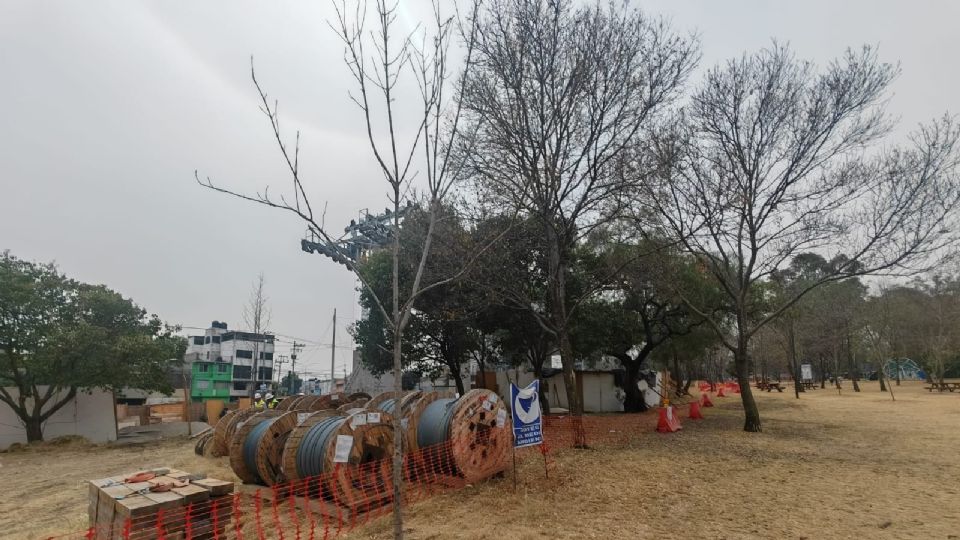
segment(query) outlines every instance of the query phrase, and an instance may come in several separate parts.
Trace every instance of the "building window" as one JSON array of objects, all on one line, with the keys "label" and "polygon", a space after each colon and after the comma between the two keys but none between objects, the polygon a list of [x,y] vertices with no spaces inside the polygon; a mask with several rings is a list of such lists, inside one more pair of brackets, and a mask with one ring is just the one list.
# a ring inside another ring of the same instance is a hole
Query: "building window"
[{"label": "building window", "polygon": [[204,337],[202,336],[194,336],[193,339],[193,344],[196,345],[203,345],[204,343]]},{"label": "building window", "polygon": [[210,342],[210,336],[206,336],[205,339],[204,343],[207,344],[211,343]]},{"label": "building window", "polygon": [[253,352],[249,350],[245,350],[239,349],[237,350],[236,351],[236,357],[239,358],[252,359],[253,357]]},{"label": "building window", "polygon": [[225,381],[216,381],[214,384],[214,389],[217,390],[229,390],[230,386],[230,383]]},{"label": "building window", "polygon": [[207,373],[209,370],[209,365],[205,363],[202,363],[198,364],[198,372],[201,373]]},{"label": "building window", "polygon": [[259,367],[258,371],[259,375],[258,380],[264,381],[268,381],[272,380],[273,375],[272,368]]},{"label": "building window", "polygon": [[273,353],[271,352],[262,352],[261,350],[260,355],[260,359],[263,360],[273,360]]},{"label": "building window", "polygon": [[220,343],[220,336],[213,336],[212,339],[212,343],[216,344]]},{"label": "building window", "polygon": [[251,379],[252,368],[249,366],[243,366],[235,365],[233,371],[233,375],[235,379]]},{"label": "building window", "polygon": [[200,390],[208,390],[210,381],[206,380],[198,380],[197,383],[197,388]]},{"label": "building window", "polygon": [[218,364],[217,369],[218,373],[227,373],[229,368],[228,364],[227,364],[222,363]]},{"label": "building window", "polygon": [[241,391],[245,391],[247,388],[247,383],[243,382],[234,382],[233,387],[234,390]]}]

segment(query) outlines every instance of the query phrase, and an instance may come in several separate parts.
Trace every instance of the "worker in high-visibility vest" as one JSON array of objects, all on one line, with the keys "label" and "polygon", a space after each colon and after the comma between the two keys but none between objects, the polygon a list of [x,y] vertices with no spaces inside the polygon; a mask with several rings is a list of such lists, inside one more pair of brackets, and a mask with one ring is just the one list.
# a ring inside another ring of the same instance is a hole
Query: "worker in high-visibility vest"
[{"label": "worker in high-visibility vest", "polygon": [[271,409],[275,409],[279,402],[272,393],[267,393],[265,397],[266,408]]},{"label": "worker in high-visibility vest", "polygon": [[254,394],[254,401],[253,406],[255,409],[262,410],[266,408],[266,402],[262,398],[261,394],[258,392]]}]

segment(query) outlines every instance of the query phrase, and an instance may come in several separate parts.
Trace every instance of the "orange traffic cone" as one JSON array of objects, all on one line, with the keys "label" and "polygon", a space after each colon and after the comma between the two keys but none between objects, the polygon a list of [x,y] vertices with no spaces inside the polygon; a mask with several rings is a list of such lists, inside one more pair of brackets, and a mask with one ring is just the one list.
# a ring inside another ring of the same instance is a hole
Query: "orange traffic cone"
[{"label": "orange traffic cone", "polygon": [[723,391],[723,386],[719,386],[718,389],[717,393],[717,397],[726,397],[726,396]]},{"label": "orange traffic cone", "polygon": [[713,407],[714,405],[710,398],[708,393],[703,393],[701,397],[701,406],[704,407]]},{"label": "orange traffic cone", "polygon": [[689,419],[705,419],[701,412],[700,407],[700,403],[697,401],[690,402],[689,415]]},{"label": "orange traffic cone", "polygon": [[682,427],[676,414],[672,406],[667,406],[659,409],[660,412],[656,431],[663,433],[666,433],[679,431]]}]

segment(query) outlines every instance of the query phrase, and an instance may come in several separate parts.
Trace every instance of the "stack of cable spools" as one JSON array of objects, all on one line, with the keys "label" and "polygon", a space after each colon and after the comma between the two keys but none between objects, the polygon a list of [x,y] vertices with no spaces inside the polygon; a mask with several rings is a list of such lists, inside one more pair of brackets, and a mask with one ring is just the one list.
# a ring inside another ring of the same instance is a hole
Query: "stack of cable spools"
[{"label": "stack of cable spools", "polygon": [[414,392],[398,396],[394,393],[381,394],[370,401],[366,407],[400,416],[405,438],[402,444],[405,452],[424,459],[419,465],[438,473],[458,476],[469,482],[483,480],[507,469],[512,441],[512,433],[507,421],[508,414],[502,401],[496,393],[483,389],[474,389],[459,397],[447,392]]},{"label": "stack of cable spools", "polygon": [[[488,390],[476,389],[459,396],[446,392],[386,392],[372,398],[365,394],[289,397],[272,410],[246,410],[229,413],[220,420],[209,443],[212,455],[229,455],[232,469],[246,483],[273,485],[281,482],[319,480],[311,489],[331,498],[356,499],[372,492],[387,493],[390,485],[390,459],[397,443],[408,456],[409,477],[416,478],[419,471],[459,478],[467,482],[479,481],[504,471],[508,465],[512,439],[506,408],[497,394]],[[402,435],[400,442],[395,440],[393,426],[394,417],[400,420]]]}]

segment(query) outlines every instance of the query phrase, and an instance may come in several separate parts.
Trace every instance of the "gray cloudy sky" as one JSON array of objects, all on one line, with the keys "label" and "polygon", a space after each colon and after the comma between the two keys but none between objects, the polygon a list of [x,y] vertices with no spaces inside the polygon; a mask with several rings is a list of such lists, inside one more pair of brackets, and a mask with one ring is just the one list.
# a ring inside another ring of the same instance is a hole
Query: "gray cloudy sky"
[{"label": "gray cloudy sky", "polygon": [[[357,315],[353,280],[343,267],[299,251],[303,227],[295,218],[202,189],[193,182],[193,169],[237,190],[287,186],[287,175],[249,79],[249,57],[255,56],[260,81],[280,103],[284,128],[302,130],[302,169],[314,201],[330,201],[327,223],[346,224],[361,208],[382,209],[386,202],[381,177],[371,161],[359,112],[346,98],[350,83],[341,60],[341,47],[325,21],[333,15],[327,1],[70,1],[2,0],[0,12],[0,247],[26,259],[57,262],[66,274],[88,282],[105,283],[169,321],[187,326],[205,326],[215,318],[240,327],[242,307],[257,272],[265,272],[276,333],[328,343],[332,309],[339,309],[338,342],[350,344],[345,329]],[[670,17],[677,28],[701,34],[704,66],[769,45],[771,37],[790,42],[798,56],[825,63],[849,46],[878,43],[883,60],[902,62],[903,75],[895,84],[890,110],[901,118],[901,133],[948,110],[956,113],[960,68],[954,57],[960,48],[960,3],[948,1],[806,1],[800,2],[659,0],[638,3],[648,11]],[[311,372],[329,368],[329,348],[310,344],[303,354]],[[410,24],[430,6],[426,0],[403,0],[402,23]],[[338,370],[349,364],[349,349],[339,349]]]}]

